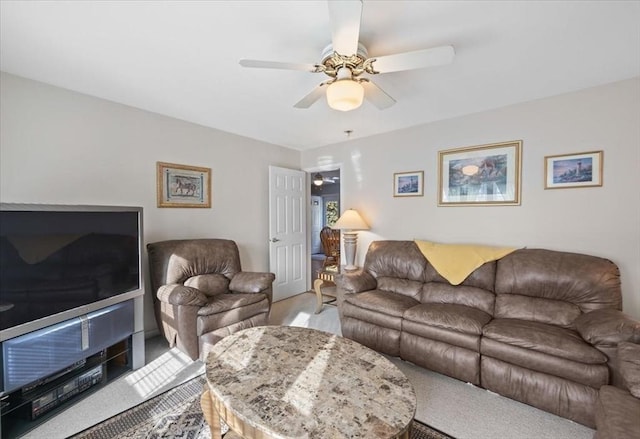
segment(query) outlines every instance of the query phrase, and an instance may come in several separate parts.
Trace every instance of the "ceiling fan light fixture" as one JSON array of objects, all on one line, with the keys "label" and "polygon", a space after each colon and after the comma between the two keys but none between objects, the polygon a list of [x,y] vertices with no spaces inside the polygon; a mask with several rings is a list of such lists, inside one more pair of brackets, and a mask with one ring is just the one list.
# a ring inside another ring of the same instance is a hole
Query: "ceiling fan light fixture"
[{"label": "ceiling fan light fixture", "polygon": [[350,79],[339,79],[329,85],[326,92],[326,96],[329,107],[336,110],[343,111],[350,111],[356,109],[362,105],[364,94],[364,89],[360,83]]},{"label": "ceiling fan light fixture", "polygon": [[313,180],[313,184],[316,186],[320,186],[323,184],[324,180],[323,176],[319,173],[317,173],[316,175],[315,173]]}]

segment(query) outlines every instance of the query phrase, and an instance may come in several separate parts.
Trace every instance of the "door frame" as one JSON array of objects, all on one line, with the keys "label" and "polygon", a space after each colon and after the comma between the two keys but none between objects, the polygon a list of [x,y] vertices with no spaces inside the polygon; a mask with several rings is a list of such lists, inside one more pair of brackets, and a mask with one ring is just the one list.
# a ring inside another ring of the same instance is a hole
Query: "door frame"
[{"label": "door frame", "polygon": [[[313,174],[318,172],[339,170],[340,174],[340,189],[339,193],[341,212],[343,211],[344,188],[343,179],[343,163],[334,163],[325,165],[309,167],[302,167],[301,170],[307,173],[306,174],[307,199],[310,200],[311,194],[311,187],[313,180]],[[311,247],[311,207],[310,202],[307,202],[307,250],[308,255],[307,262],[307,279],[309,282],[309,289],[313,289],[313,283],[314,279],[311,266],[311,255],[310,251]]]}]

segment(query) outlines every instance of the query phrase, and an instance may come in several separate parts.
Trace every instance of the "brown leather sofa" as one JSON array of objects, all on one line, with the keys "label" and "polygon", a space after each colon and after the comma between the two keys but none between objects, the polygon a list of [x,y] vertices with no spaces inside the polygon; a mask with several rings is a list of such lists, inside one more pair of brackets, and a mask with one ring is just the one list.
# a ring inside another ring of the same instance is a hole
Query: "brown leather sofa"
[{"label": "brown leather sofa", "polygon": [[351,273],[344,273],[336,277],[339,313],[343,335],[381,352],[398,357],[434,371],[465,381],[591,427],[595,426],[595,409],[599,389],[604,385],[622,386],[616,350],[618,343],[625,341],[640,342],[640,323],[621,312],[621,292],[618,266],[608,260],[592,256],[539,249],[520,249],[496,261],[486,263],[475,270],[459,286],[452,285],[437,273],[413,241],[377,241],[370,244],[362,270]]},{"label": "brown leather sofa", "polygon": [[173,240],[151,243],[147,246],[156,320],[161,331],[172,347],[176,346],[194,360],[199,358],[204,360],[210,347],[227,335],[247,328],[267,324],[272,300],[272,284],[275,278],[273,273],[242,272],[238,249],[234,241],[222,239],[192,239],[188,240]]}]

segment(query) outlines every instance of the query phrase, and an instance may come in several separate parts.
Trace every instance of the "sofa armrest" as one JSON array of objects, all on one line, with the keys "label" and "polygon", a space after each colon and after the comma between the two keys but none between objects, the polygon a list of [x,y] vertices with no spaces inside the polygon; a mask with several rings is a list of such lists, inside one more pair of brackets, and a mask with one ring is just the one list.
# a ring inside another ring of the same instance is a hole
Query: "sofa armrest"
[{"label": "sofa armrest", "polygon": [[207,297],[203,292],[195,288],[189,287],[179,284],[170,284],[168,285],[164,285],[159,288],[157,294],[157,298],[161,301],[173,305],[196,306],[204,306],[207,302]]},{"label": "sofa armrest", "polygon": [[369,290],[375,289],[377,285],[376,279],[369,273],[362,270],[354,272],[345,272],[335,275],[335,281],[337,288],[347,294],[351,293],[351,294]]},{"label": "sofa armrest", "polygon": [[625,384],[633,396],[640,399],[640,345],[628,342],[623,342],[618,345],[617,351],[619,360],[619,368]]},{"label": "sofa armrest", "polygon": [[599,309],[584,314],[577,318],[575,322],[576,328],[583,339],[592,345],[601,348],[614,348],[621,342],[629,341],[635,343],[640,343],[640,322],[633,319],[620,311],[613,309]]},{"label": "sofa armrest", "polygon": [[238,272],[232,277],[229,288],[232,292],[245,293],[259,293],[272,287],[272,284],[275,279],[275,275],[272,273],[250,272]]}]

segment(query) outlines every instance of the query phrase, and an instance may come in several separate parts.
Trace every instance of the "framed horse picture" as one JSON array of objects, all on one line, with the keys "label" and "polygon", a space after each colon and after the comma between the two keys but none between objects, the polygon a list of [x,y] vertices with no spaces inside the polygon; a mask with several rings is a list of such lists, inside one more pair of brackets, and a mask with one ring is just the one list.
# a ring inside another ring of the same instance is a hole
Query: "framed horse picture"
[{"label": "framed horse picture", "polygon": [[207,168],[160,162],[157,162],[157,207],[164,207],[211,208],[211,169]]}]

